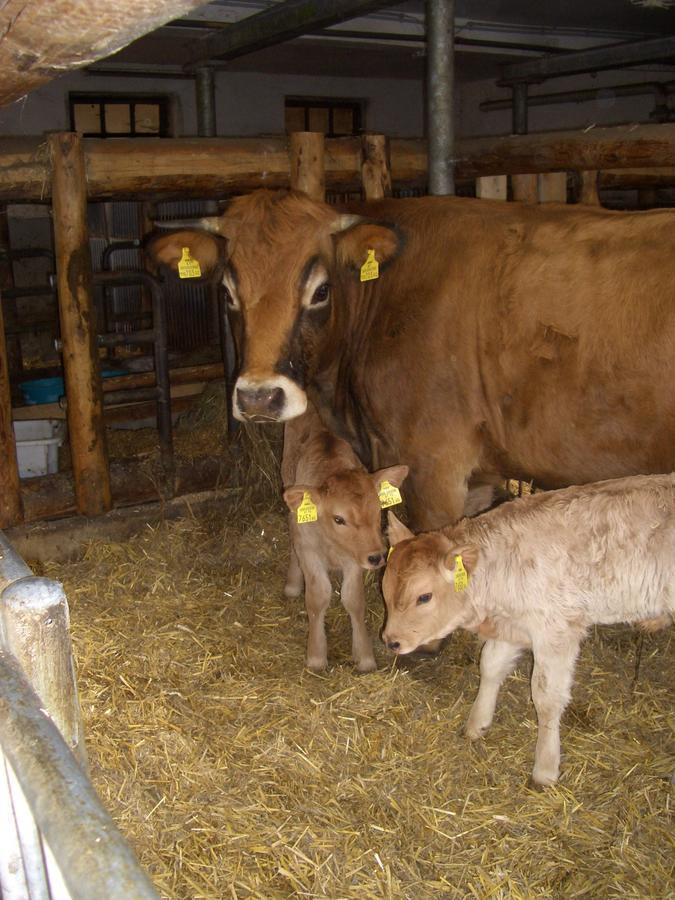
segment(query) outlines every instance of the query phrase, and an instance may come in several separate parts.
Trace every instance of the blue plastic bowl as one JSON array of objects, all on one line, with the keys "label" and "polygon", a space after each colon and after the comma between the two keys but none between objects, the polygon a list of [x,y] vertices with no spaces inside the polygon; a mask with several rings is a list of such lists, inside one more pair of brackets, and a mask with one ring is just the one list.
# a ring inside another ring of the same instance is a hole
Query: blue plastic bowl
[{"label": "blue plastic bowl", "polygon": [[[62,377],[57,376],[55,377],[36,379],[29,381],[21,382],[19,385],[23,396],[24,402],[28,405],[47,403],[58,402],[65,393],[64,381]],[[113,377],[126,373],[116,370],[104,370],[100,372],[102,377]]]}]

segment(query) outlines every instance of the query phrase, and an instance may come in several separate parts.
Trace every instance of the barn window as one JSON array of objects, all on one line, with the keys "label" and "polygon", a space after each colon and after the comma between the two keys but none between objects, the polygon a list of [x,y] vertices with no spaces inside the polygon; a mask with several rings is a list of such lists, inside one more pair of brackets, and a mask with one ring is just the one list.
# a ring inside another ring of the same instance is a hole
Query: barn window
[{"label": "barn window", "polygon": [[169,136],[168,98],[164,96],[69,94],[71,130],[76,131],[87,137],[146,137],[150,136],[165,137]]},{"label": "barn window", "polygon": [[287,133],[298,131],[309,131],[322,132],[329,137],[336,137],[356,134],[360,133],[362,125],[362,103],[357,100],[345,100],[332,98],[288,97],[285,100],[285,128]]}]

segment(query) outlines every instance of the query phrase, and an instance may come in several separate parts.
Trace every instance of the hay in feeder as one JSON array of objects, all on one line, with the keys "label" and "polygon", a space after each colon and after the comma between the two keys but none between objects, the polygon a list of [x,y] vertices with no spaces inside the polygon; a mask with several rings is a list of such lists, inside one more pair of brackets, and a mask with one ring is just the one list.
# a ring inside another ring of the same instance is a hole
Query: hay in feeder
[{"label": "hay in feeder", "polygon": [[[461,732],[478,685],[478,643],[468,635],[454,635],[438,658],[393,662],[377,640],[378,672],[357,676],[351,665],[348,617],[336,599],[328,617],[330,669],[318,676],[303,669],[306,623],[303,603],[282,597],[287,557],[286,518],[280,503],[252,512],[241,505],[216,517],[168,522],[124,544],[92,543],[81,561],[67,566],[48,565],[48,575],[64,580],[71,607],[73,636],[91,768],[97,790],[165,898],[387,897],[394,898],[667,897],[674,893],[671,815],[673,653],[671,632],[646,635],[638,681],[634,683],[636,635],[623,627],[597,630],[583,646],[572,703],[563,721],[563,769],[559,786],[540,793],[527,787],[537,733],[526,662],[504,685],[494,725],[484,740],[470,746]],[[377,634],[383,614],[375,582],[368,589],[372,632]]]}]

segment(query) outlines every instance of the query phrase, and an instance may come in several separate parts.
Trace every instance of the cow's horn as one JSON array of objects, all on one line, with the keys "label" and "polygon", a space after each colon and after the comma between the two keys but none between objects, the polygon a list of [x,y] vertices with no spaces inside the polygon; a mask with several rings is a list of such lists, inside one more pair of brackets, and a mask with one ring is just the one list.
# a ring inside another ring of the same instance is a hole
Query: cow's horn
[{"label": "cow's horn", "polygon": [[210,216],[201,218],[170,220],[154,220],[155,227],[165,230],[172,230],[186,228],[202,230],[221,235],[223,234],[222,227],[222,219],[218,216]]},{"label": "cow's horn", "polygon": [[352,214],[342,214],[334,221],[330,229],[330,233],[338,233],[344,231],[357,224],[364,221],[363,217]]}]

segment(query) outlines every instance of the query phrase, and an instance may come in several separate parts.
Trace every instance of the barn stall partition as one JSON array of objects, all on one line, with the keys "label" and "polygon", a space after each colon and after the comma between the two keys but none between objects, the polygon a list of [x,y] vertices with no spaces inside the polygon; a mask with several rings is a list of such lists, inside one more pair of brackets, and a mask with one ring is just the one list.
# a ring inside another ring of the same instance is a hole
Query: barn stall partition
[{"label": "barn stall partition", "polygon": [[157,894],[100,801],[87,775],[87,761],[70,640],[68,603],[62,585],[50,579],[35,576],[0,531],[0,810],[3,838],[0,860],[0,896],[7,900],[31,897],[78,898],[90,897],[155,898]]},{"label": "barn stall partition", "polygon": [[[4,527],[21,522],[70,514],[99,515],[113,506],[112,474],[106,452],[104,396],[109,392],[156,387],[166,401],[167,381],[227,376],[230,365],[212,365],[183,374],[159,362],[157,376],[125,375],[100,382],[96,331],[86,209],[88,201],[170,199],[208,196],[211,202],[259,187],[298,187],[314,197],[355,195],[375,199],[392,193],[423,192],[426,187],[426,148],[421,140],[387,139],[382,135],[326,139],[322,135],[304,132],[282,137],[251,139],[81,140],[76,134],[51,134],[46,142],[24,138],[0,140],[0,199],[3,203],[52,202],[56,252],[56,275],[75,500],[70,492],[56,490],[36,503],[37,492],[22,492],[16,469],[12,418],[28,417],[24,409],[12,412],[10,380],[5,353],[0,374],[0,521]],[[567,201],[574,172],[581,202],[598,203],[597,188],[626,186],[650,189],[675,185],[675,126],[664,124],[542,135],[516,135],[494,139],[470,139],[458,142],[455,171],[460,190],[484,197],[521,199],[532,202]],[[159,496],[185,492],[189,478],[174,474],[167,451],[164,470],[170,485]],[[136,480],[126,471],[117,479],[127,487]],[[167,448],[171,439],[164,428],[162,445]],[[7,347],[6,335],[0,333],[0,342]],[[122,503],[143,497],[126,496]]]}]

